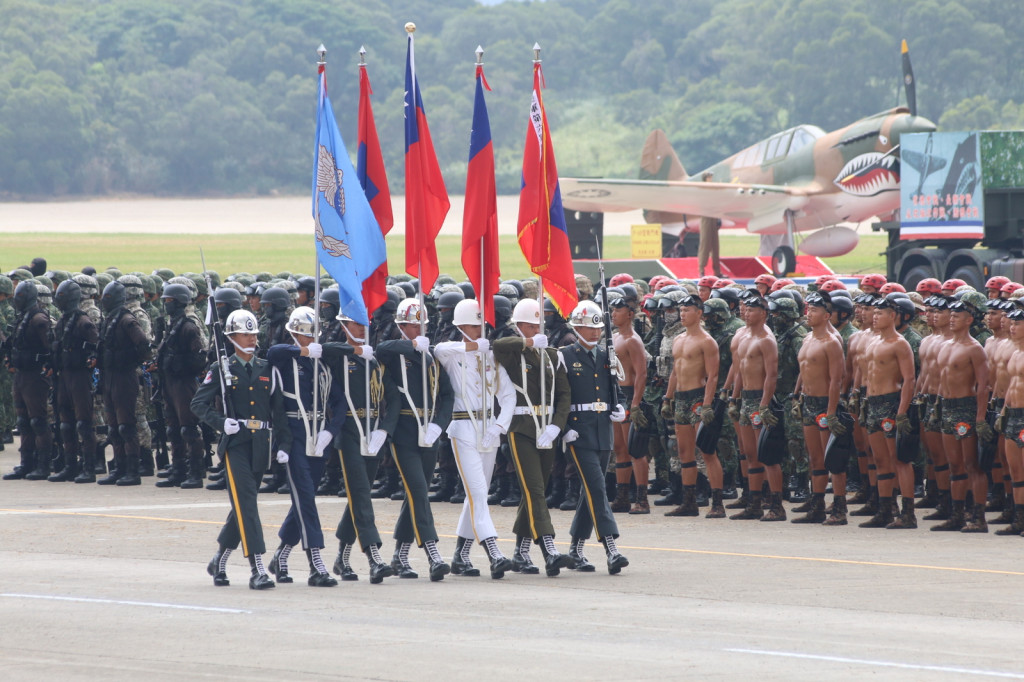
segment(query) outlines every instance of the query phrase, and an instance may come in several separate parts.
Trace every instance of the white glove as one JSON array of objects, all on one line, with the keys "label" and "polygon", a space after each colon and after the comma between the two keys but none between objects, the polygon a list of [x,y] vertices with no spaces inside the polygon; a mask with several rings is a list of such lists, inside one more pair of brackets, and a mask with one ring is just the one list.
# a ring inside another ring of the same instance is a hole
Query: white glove
[{"label": "white glove", "polygon": [[560,430],[558,426],[551,424],[546,427],[542,433],[537,439],[536,444],[539,449],[549,449],[553,446],[554,440],[558,437]]},{"label": "white glove", "polygon": [[423,335],[415,337],[413,344],[416,351],[423,353],[429,352],[429,339]]},{"label": "white glove", "polygon": [[489,350],[490,346],[489,341],[485,337],[481,337],[475,342],[477,346],[477,350],[481,352],[485,352]]},{"label": "white glove", "polygon": [[318,433],[315,448],[315,457],[322,457],[326,448],[332,443],[334,436],[327,430],[322,430]]},{"label": "white glove", "polygon": [[240,431],[240,425],[238,421],[232,418],[225,418],[222,430],[224,434],[229,435],[234,435]]},{"label": "white glove", "polygon": [[278,450],[276,457],[277,462],[281,464],[286,464],[289,460],[289,455],[282,450]]},{"label": "white glove", "polygon": [[482,446],[486,449],[491,449],[498,446],[500,437],[506,431],[499,424],[493,424],[487,428],[483,439]]},{"label": "white glove", "polygon": [[367,344],[360,347],[360,356],[368,362],[372,361],[375,357],[373,349],[370,345]]},{"label": "white glove", "polygon": [[442,432],[442,430],[440,426],[434,423],[431,423],[426,426],[424,437],[424,443],[426,446],[430,446],[434,444],[440,436]]},{"label": "white glove", "polygon": [[565,432],[562,438],[563,444],[567,445],[577,440],[579,436],[578,432],[574,430],[570,429]]},{"label": "white glove", "polygon": [[372,431],[369,436],[368,449],[370,455],[375,456],[379,451],[383,445],[387,437],[387,432],[383,430],[378,429]]},{"label": "white glove", "polygon": [[312,342],[307,347],[308,357],[314,359],[318,359],[322,357],[322,345],[318,343]]},{"label": "white glove", "polygon": [[538,334],[532,337],[532,341],[533,347],[539,350],[548,347],[548,337],[543,334]]},{"label": "white glove", "polygon": [[626,420],[626,412],[624,408],[621,404],[617,404],[610,415],[611,422],[620,423]]}]

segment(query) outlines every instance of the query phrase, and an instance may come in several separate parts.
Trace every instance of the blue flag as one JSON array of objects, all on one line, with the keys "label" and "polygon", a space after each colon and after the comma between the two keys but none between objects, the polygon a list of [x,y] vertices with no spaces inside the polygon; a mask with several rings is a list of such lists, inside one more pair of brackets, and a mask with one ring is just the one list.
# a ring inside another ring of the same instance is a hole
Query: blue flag
[{"label": "blue flag", "polygon": [[370,324],[363,296],[363,283],[387,258],[384,237],[352,165],[336,122],[326,88],[325,71],[321,65],[312,187],[312,209],[315,225],[316,246],[319,261],[339,286],[341,311],[353,320],[365,325]]}]

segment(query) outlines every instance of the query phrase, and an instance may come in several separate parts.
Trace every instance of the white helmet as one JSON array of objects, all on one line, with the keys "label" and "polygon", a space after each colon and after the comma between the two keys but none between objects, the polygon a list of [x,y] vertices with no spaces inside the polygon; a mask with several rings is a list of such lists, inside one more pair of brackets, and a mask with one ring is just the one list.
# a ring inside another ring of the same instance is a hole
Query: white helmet
[{"label": "white helmet", "polygon": [[254,314],[247,310],[234,310],[229,314],[224,326],[224,335],[230,335],[238,333],[253,334],[258,333],[258,322]]},{"label": "white helmet", "polygon": [[483,325],[483,320],[478,302],[474,299],[465,299],[456,305],[453,312],[453,323],[456,327],[464,325]]},{"label": "white helmet", "polygon": [[513,311],[511,321],[514,323],[524,323],[541,324],[541,316],[539,304],[536,299],[523,299],[518,302]]},{"label": "white helmet", "polygon": [[418,299],[414,298],[406,298],[399,302],[395,315],[395,322],[398,324],[420,324],[426,322],[426,317],[422,307]]},{"label": "white helmet", "polygon": [[305,306],[301,306],[294,309],[290,315],[287,323],[286,328],[290,333],[309,337],[313,337],[314,333],[316,317],[315,312],[309,307]]},{"label": "white helmet", "polygon": [[568,320],[568,324],[573,327],[600,328],[604,328],[604,317],[603,312],[599,306],[594,302],[589,300],[583,300],[573,310],[570,315]]}]

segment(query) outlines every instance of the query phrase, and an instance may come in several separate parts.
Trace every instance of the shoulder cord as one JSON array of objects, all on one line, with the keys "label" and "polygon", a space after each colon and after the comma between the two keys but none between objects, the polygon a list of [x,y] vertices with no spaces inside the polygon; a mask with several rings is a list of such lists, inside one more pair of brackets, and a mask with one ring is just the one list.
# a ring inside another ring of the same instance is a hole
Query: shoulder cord
[{"label": "shoulder cord", "polygon": [[[357,408],[355,407],[351,397],[349,373],[349,358],[347,355],[343,357],[344,390],[345,398],[359,434],[361,448],[363,456],[368,456],[368,434],[365,433],[362,420],[358,416]],[[365,409],[369,411],[373,409],[372,391]],[[378,413],[373,422],[374,427],[379,426],[380,414],[378,409]],[[372,368],[369,362],[364,361],[366,365],[365,371],[370,373]]]},{"label": "shoulder cord", "polygon": [[[494,416],[493,403],[499,387],[500,376],[493,364],[486,362],[491,356],[489,352],[472,351],[477,354],[475,371],[479,377],[481,367],[483,367],[486,385],[481,387],[480,406],[484,428],[488,426]],[[461,372],[460,383],[460,396],[464,405],[469,405],[466,394],[466,360],[471,351],[465,351],[459,362]],[[479,421],[475,414],[476,410],[467,407],[467,411],[472,428],[479,432],[478,427]],[[493,384],[490,378],[491,372],[494,376]]]},{"label": "shoulder cord", "polygon": [[[298,412],[303,423],[306,436],[307,455],[311,454],[315,445],[315,437],[322,429],[326,421],[326,403],[322,402],[324,412],[318,422],[316,414],[310,415],[307,411],[299,394],[299,382],[298,363],[296,358],[291,358],[295,393],[290,393],[284,390],[284,385],[282,380],[282,394],[286,397],[293,399],[296,403]],[[321,376],[320,386],[321,400],[325,400],[330,388],[330,375],[314,363],[314,368],[320,370]],[[278,371],[275,366],[274,371]]]},{"label": "shoulder cord", "polygon": [[438,389],[438,383],[436,360],[428,353],[423,353],[424,358],[430,357],[431,363],[428,369],[428,380],[431,386],[430,404],[424,406],[422,420],[417,411],[417,407],[408,387],[408,378],[405,359],[405,355],[399,355],[399,362],[401,370],[402,383],[399,390],[405,397],[417,422],[421,442],[424,440],[426,427],[432,420],[436,407],[436,401]]},{"label": "shoulder cord", "polygon": [[[519,393],[523,395],[530,410],[530,415],[534,421],[537,437],[541,435],[544,429],[550,422],[549,416],[544,409],[538,418],[537,410],[534,406],[526,389],[513,381],[513,386]],[[545,396],[541,396],[541,407],[553,406],[554,402],[555,386],[555,371],[557,365],[552,367],[550,393],[547,404],[544,403]],[[526,370],[525,353],[520,353],[521,377],[525,385],[526,379],[527,374]],[[538,350],[538,354],[541,358],[541,365],[546,374],[546,368],[544,368],[544,359],[547,355]],[[558,363],[562,363],[562,358],[559,353],[558,359]]]}]

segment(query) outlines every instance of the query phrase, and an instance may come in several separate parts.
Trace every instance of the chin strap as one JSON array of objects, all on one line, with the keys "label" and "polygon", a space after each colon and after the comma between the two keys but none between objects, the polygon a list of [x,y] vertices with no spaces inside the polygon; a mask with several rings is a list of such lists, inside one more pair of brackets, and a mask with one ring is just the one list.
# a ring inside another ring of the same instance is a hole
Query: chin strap
[{"label": "chin strap", "polygon": [[232,335],[228,335],[227,337],[234,347],[240,351],[251,355],[255,355],[257,347],[258,346],[244,347],[235,342]]}]

